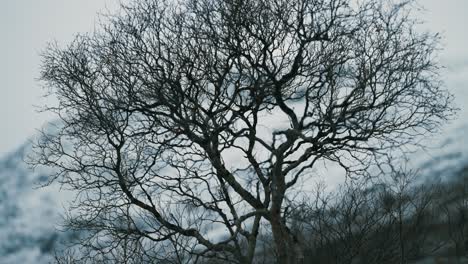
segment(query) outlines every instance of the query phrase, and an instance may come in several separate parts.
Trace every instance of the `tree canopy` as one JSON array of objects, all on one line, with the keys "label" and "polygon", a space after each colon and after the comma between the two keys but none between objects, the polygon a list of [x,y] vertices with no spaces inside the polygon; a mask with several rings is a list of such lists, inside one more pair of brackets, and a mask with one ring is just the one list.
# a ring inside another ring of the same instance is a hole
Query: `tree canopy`
[{"label": "tree canopy", "polygon": [[36,164],[56,168],[53,178],[79,193],[67,220],[70,227],[89,230],[81,245],[91,253],[83,257],[107,260],[125,259],[138,263],[172,259],[175,263],[194,262],[209,258],[242,263],[254,262],[259,233],[265,232],[273,234],[278,263],[295,263],[301,243],[289,227],[288,216],[303,188],[300,183],[314,176],[317,163],[324,160],[342,166],[350,176],[363,175],[371,165],[380,163],[379,157],[392,150],[415,142],[422,135],[433,132],[453,113],[450,94],[441,85],[436,51],[440,48],[438,34],[417,31],[411,15],[412,1],[290,0],[191,0],[171,1],[139,0],[122,6],[118,14],[106,16],[95,32],[78,36],[66,48],[51,44],[43,54],[41,79],[52,96],[58,99],[57,105],[45,107],[47,111],[55,112],[62,122],[57,132],[44,134],[36,145]]}]

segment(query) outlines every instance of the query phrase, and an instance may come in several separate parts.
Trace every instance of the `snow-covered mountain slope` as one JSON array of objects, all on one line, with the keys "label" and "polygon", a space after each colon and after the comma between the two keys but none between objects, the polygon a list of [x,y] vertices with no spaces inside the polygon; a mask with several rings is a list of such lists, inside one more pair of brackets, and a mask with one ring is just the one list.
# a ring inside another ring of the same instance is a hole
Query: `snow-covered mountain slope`
[{"label": "snow-covered mountain slope", "polygon": [[411,156],[411,162],[416,168],[420,169],[420,174],[425,178],[431,178],[443,180],[454,180],[460,171],[468,166],[468,89],[465,87],[468,80],[468,60],[464,59],[456,61],[449,61],[445,63],[450,66],[442,72],[443,80],[445,84],[453,94],[455,106],[459,108],[459,110],[452,120],[445,125],[440,133],[429,138],[423,144],[427,149],[418,152]]},{"label": "snow-covered mountain slope", "polygon": [[47,182],[47,171],[38,169],[34,171],[28,168],[24,161],[25,156],[29,154],[31,149],[31,143],[26,143],[15,151],[0,159],[0,263],[4,264],[23,263],[50,263],[55,250],[60,247],[63,241],[69,239],[72,234],[59,231],[64,202],[71,194],[60,190],[57,185],[40,188],[40,184]]},{"label": "snow-covered mountain slope", "polygon": [[419,171],[419,172],[424,179],[431,179],[445,181],[451,181],[455,180],[460,171],[468,167],[468,124],[463,124],[447,133],[447,135],[440,135],[441,140],[436,140],[429,146],[425,149],[417,152],[417,154],[412,156],[412,162]]},{"label": "snow-covered mountain slope", "polygon": [[[70,193],[60,190],[59,186],[53,184],[47,187],[40,188],[39,186],[48,180],[48,171],[39,169],[32,172],[24,162],[25,156],[31,153],[31,143],[26,143],[13,152],[0,159],[0,263],[4,264],[23,263],[50,263],[53,258],[54,251],[60,248],[63,242],[72,239],[72,234],[59,231],[61,220],[60,216],[67,201],[70,197]],[[422,176],[432,178],[440,177],[447,179],[454,176],[463,168],[468,165],[468,124],[465,124],[440,137],[441,139],[434,140],[434,145],[426,150],[414,156],[413,163],[421,169]]]}]

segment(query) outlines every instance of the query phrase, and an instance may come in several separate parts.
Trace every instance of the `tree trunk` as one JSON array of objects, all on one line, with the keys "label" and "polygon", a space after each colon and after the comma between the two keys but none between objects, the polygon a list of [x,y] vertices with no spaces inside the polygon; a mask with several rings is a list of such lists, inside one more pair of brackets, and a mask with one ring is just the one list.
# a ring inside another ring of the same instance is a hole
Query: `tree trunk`
[{"label": "tree trunk", "polygon": [[301,243],[298,238],[295,237],[281,220],[281,218],[272,218],[271,224],[275,247],[277,254],[277,264],[304,264],[304,251]]},{"label": "tree trunk", "polygon": [[290,236],[287,230],[285,225],[282,223],[280,215],[276,216],[272,216],[271,223],[273,236],[276,250],[277,254],[277,264],[295,264],[291,260],[291,252],[290,248],[291,242]]},{"label": "tree trunk", "polygon": [[[272,203],[270,213],[271,218],[270,221],[275,247],[277,254],[277,264],[297,264],[299,258],[295,258],[297,257],[303,256],[302,247],[298,246],[300,242],[293,235],[287,227],[285,219],[283,219],[281,212],[282,205],[285,195],[286,187],[285,178],[282,171],[283,157],[282,152],[292,145],[292,141],[285,142],[279,149],[283,150],[278,151],[277,160],[273,170],[272,185],[271,192],[272,190]],[[295,252],[300,250],[302,252]]]}]

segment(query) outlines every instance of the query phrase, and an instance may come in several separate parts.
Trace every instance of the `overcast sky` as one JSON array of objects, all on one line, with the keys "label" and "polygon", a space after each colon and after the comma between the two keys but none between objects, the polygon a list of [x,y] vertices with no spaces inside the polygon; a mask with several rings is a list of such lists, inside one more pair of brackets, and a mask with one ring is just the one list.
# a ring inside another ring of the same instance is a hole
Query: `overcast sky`
[{"label": "overcast sky", "polygon": [[[107,9],[114,10],[117,6],[117,0],[0,0],[0,129],[0,157],[14,149],[26,140],[52,116],[45,114],[36,113],[34,105],[41,105],[45,103],[41,98],[43,91],[36,80],[39,74],[40,59],[39,54],[46,46],[47,42],[54,40],[64,44],[72,40],[75,33],[92,31],[97,17],[97,12]],[[428,23],[423,27],[443,33],[445,48],[441,57],[447,67],[445,74],[448,87],[457,95],[457,103],[462,109],[460,116],[460,122],[467,118],[466,111],[462,105],[467,97],[466,86],[468,78],[468,36],[467,32],[468,20],[468,0],[420,0],[419,3],[427,9],[422,16]]]}]

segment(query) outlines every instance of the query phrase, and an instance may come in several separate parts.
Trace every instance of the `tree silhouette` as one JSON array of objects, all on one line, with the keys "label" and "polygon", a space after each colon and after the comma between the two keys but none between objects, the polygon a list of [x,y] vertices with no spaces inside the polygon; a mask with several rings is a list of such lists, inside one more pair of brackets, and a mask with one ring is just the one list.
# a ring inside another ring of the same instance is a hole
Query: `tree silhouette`
[{"label": "tree silhouette", "polygon": [[379,163],[381,155],[416,141],[422,135],[432,132],[453,113],[450,94],[441,87],[435,53],[438,47],[438,35],[415,31],[415,20],[410,18],[411,0],[396,4],[377,0],[355,1],[345,0],[193,0],[171,1],[139,0],[122,7],[120,13],[106,17],[94,33],[79,35],[67,48],[51,44],[43,54],[41,79],[53,97],[58,99],[56,106],[46,106],[44,110],[56,113],[61,121],[56,132],[43,134],[36,144],[33,164],[55,167],[54,179],[79,192],[68,219],[69,227],[88,231],[81,245],[90,251],[81,258],[117,262],[126,252],[114,253],[132,245],[131,254],[139,254],[139,261],[181,263],[213,260],[251,264],[255,257],[259,232],[272,232],[277,263],[295,263],[300,241],[289,228],[288,211],[301,190],[299,183],[311,178],[319,161],[338,164],[351,176],[363,175],[369,166]]}]

